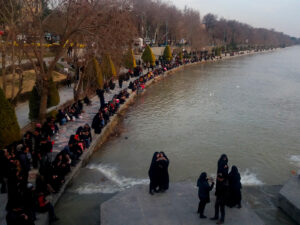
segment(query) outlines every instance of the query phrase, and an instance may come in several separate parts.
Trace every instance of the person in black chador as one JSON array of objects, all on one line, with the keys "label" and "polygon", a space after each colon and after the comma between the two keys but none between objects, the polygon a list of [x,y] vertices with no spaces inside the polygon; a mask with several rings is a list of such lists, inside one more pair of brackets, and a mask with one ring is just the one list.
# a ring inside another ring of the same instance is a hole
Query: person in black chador
[{"label": "person in black chador", "polygon": [[231,171],[228,176],[229,188],[229,195],[227,204],[230,208],[231,207],[237,206],[237,208],[241,208],[241,191],[242,187],[241,183],[241,179],[240,175],[236,166],[232,166]]},{"label": "person in black chador", "polygon": [[[198,182],[197,180],[198,192],[198,196],[200,201],[198,207],[198,211],[196,211],[200,214],[200,218],[208,218],[204,215],[204,211],[206,204],[210,202],[210,197],[209,192],[213,189],[214,185],[214,183],[212,179],[207,178],[207,176],[206,172],[203,172],[199,177]],[[211,185],[209,185],[208,180],[212,181]]]},{"label": "person in black chador", "polygon": [[100,100],[100,107],[103,108],[105,104],[104,94],[104,90],[102,89],[98,89],[97,88],[96,93],[98,96]]},{"label": "person in black chador", "polygon": [[168,172],[169,160],[167,156],[166,156],[164,152],[160,152],[157,159],[158,167],[158,182],[159,192],[163,192],[167,190],[168,190],[169,186],[169,176]]},{"label": "person in black chador", "polygon": [[[216,195],[215,210],[215,216],[210,219],[213,220],[218,220],[217,223],[218,224],[222,224],[224,223],[225,215],[225,207],[227,191],[227,182],[223,175],[220,172],[217,177],[216,188],[215,197]],[[219,218],[219,209],[221,212],[221,217],[219,221]]]},{"label": "person in black chador", "polygon": [[157,190],[158,184],[158,166],[157,159],[159,155],[159,153],[157,152],[155,152],[152,158],[151,164],[149,169],[148,173],[150,180],[149,192],[152,196]]},{"label": "person in black chador", "polygon": [[220,174],[222,174],[225,179],[227,178],[228,174],[228,158],[226,154],[222,154],[218,161],[218,164],[217,175]]},{"label": "person in black chador", "polygon": [[102,129],[105,125],[105,121],[103,117],[103,115],[100,109],[99,111],[94,117],[92,123],[92,127],[95,131],[96,134],[100,134],[102,130]]}]

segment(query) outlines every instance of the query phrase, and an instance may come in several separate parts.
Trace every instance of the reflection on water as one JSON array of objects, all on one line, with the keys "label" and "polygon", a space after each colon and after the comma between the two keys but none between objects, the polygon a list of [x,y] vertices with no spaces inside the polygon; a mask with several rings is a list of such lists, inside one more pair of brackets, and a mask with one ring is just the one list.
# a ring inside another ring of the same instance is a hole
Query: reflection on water
[{"label": "reflection on water", "polygon": [[[195,182],[201,172],[205,170],[208,174],[215,175],[217,160],[222,153],[227,153],[229,160],[229,166],[235,165],[240,169],[243,185],[281,184],[291,176],[291,171],[300,168],[300,79],[299,46],[280,50],[275,52],[243,57],[221,62],[189,67],[184,70],[174,74],[151,86],[147,90],[128,111],[121,125],[122,131],[118,137],[112,139],[103,146],[100,151],[96,152],[87,167],[83,168],[66,195],[75,195],[79,202],[85,202],[89,192],[100,196],[117,191],[136,184],[147,182],[147,174],[151,159],[154,151],[164,151],[170,160],[170,166],[169,170],[171,182],[178,181],[190,181]],[[57,208],[63,210],[67,210],[63,203],[64,196]],[[74,212],[71,207],[66,211]],[[74,217],[81,218],[79,214]]]}]

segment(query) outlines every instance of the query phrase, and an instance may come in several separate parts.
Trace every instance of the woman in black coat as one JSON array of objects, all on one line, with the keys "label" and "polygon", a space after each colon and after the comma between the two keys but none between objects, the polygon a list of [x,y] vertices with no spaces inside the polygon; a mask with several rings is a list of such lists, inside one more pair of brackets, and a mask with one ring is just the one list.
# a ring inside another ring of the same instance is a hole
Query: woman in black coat
[{"label": "woman in black coat", "polygon": [[231,207],[237,206],[237,208],[241,208],[241,191],[242,187],[241,183],[241,179],[240,175],[236,166],[232,166],[231,171],[228,176],[229,187],[229,191],[228,206]]},{"label": "woman in black coat", "polygon": [[149,169],[148,173],[150,180],[149,192],[152,196],[157,190],[156,189],[158,186],[158,166],[157,159],[159,155],[159,153],[157,152],[155,152],[152,158],[151,164]]},{"label": "woman in black coat", "polygon": [[198,190],[198,196],[200,201],[198,207],[198,211],[196,211],[200,214],[200,218],[208,218],[204,215],[204,211],[206,204],[210,202],[210,197],[209,192],[213,189],[214,185],[214,182],[212,181],[211,185],[209,185],[207,176],[206,172],[203,172],[199,177],[199,178],[197,182]]},{"label": "woman in black coat", "polygon": [[228,175],[228,158],[226,154],[222,154],[218,161],[218,166],[217,175],[219,174],[223,174],[221,175],[226,179]]},{"label": "woman in black coat", "polygon": [[160,151],[158,160],[159,174],[159,190],[160,192],[164,192],[164,191],[168,190],[169,186],[169,176],[168,172],[169,160],[165,153]]}]

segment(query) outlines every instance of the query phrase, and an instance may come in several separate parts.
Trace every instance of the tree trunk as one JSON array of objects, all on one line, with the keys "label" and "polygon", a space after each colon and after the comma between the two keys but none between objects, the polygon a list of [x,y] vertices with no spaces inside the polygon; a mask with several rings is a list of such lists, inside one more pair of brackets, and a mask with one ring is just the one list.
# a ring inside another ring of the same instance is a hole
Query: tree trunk
[{"label": "tree trunk", "polygon": [[5,48],[3,45],[2,50],[2,85],[4,93],[4,94],[7,98],[6,93],[7,88],[6,73],[6,55]]},{"label": "tree trunk", "polygon": [[74,92],[73,90],[74,96],[74,101],[78,101],[80,97],[82,87],[83,79],[83,74],[81,73],[79,73],[79,80],[76,85],[75,83],[74,86]]},{"label": "tree trunk", "polygon": [[15,96],[15,82],[16,78],[15,69],[15,50],[14,41],[12,44],[12,55],[11,59],[12,71],[12,77],[11,86],[12,84],[11,100],[13,100]]},{"label": "tree trunk", "polygon": [[40,107],[39,118],[40,122],[43,122],[46,118],[47,108],[48,92],[48,81],[46,77],[45,79],[45,74],[41,83],[41,89],[40,93],[41,97],[40,102]]}]

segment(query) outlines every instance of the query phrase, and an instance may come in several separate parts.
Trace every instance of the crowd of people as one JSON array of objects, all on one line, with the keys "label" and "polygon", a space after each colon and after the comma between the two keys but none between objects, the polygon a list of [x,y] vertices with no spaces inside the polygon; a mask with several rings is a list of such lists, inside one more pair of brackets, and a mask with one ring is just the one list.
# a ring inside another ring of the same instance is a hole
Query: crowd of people
[{"label": "crowd of people", "polygon": [[[232,166],[229,173],[228,161],[228,157],[223,153],[218,161],[215,196],[216,196],[215,205],[215,213],[211,220],[217,220],[217,224],[223,224],[225,220],[225,207],[226,205],[231,208],[234,207],[241,208],[241,191],[242,187],[240,175],[236,166]],[[209,192],[213,189],[214,185],[214,181],[212,178],[208,178],[206,172],[202,172],[197,182],[198,190],[198,196],[200,201],[198,207],[198,213],[200,214],[200,218],[204,219],[207,218],[204,214],[206,204],[210,202],[210,196]],[[221,215],[219,217],[219,211]]]},{"label": "crowd of people", "polygon": [[[48,212],[49,216],[50,222],[57,220],[53,206],[47,198],[51,193],[58,193],[65,181],[65,177],[70,171],[72,166],[76,165],[81,155],[90,145],[92,141],[92,128],[96,134],[100,134],[102,130],[108,123],[110,117],[114,115],[130,95],[126,88],[122,89],[123,85],[123,81],[127,81],[131,78],[136,77],[136,80],[130,82],[128,88],[132,91],[143,91],[146,82],[162,74],[166,71],[183,64],[195,62],[195,60],[186,60],[183,63],[177,60],[171,63],[163,62],[159,62],[149,71],[145,74],[142,74],[142,67],[138,66],[134,70],[130,70],[119,78],[119,86],[121,90],[118,94],[114,95],[110,101],[106,102],[104,96],[104,92],[109,92],[115,88],[115,83],[111,80],[105,84],[105,88],[96,90],[100,100],[100,109],[93,119],[91,127],[87,124],[79,127],[74,134],[70,136],[68,143],[57,155],[53,154],[54,136],[59,134],[60,127],[78,119],[82,118],[83,106],[83,102],[87,105],[91,104],[90,99],[86,96],[82,101],[78,101],[62,109],[58,110],[56,117],[49,117],[43,125],[37,123],[33,132],[27,131],[21,140],[8,146],[4,149],[0,150],[0,171],[1,193],[7,193],[8,199],[6,207],[7,213],[6,220],[8,225],[32,225],[36,219],[36,212]],[[166,155],[162,152],[154,154],[149,174],[151,181],[150,194],[167,190],[169,185],[168,168],[169,161]],[[29,173],[32,168],[38,169],[39,172],[36,177],[35,184],[29,182]]]},{"label": "crowd of people", "polygon": [[[1,193],[7,193],[7,203],[6,207],[7,213],[6,219],[8,225],[15,224],[34,224],[37,212],[49,212],[49,217],[50,221],[54,221],[58,219],[55,215],[53,205],[47,200],[47,196],[53,193],[57,193],[62,185],[65,181],[65,177],[70,171],[72,165],[75,165],[81,154],[89,145],[92,140],[91,135],[91,130],[88,124],[78,128],[75,134],[70,137],[68,144],[56,156],[53,152],[54,138],[59,132],[59,128],[67,123],[80,118],[83,110],[83,104],[79,101],[59,111],[56,117],[49,117],[43,125],[37,123],[33,132],[30,131],[26,132],[21,140],[10,145],[0,151],[0,167]],[[33,181],[29,182],[29,173],[32,168],[38,170],[34,186]]]}]

